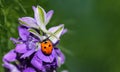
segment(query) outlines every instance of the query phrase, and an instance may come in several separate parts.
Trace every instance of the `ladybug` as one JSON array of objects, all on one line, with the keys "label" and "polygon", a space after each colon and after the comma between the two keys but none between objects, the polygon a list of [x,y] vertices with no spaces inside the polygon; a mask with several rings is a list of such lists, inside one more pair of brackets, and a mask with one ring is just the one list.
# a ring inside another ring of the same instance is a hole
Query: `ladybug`
[{"label": "ladybug", "polygon": [[49,40],[45,40],[41,42],[41,51],[46,55],[50,55],[51,54],[53,49],[53,45],[51,41],[48,39]]}]

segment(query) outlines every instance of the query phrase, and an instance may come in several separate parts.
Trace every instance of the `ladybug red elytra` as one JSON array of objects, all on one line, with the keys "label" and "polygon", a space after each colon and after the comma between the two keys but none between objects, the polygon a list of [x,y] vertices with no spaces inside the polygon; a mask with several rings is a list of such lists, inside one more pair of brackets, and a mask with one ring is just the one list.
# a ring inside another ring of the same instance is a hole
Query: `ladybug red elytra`
[{"label": "ladybug red elytra", "polygon": [[50,55],[51,54],[53,49],[53,45],[51,41],[49,40],[50,39],[46,40],[42,42],[41,43],[41,48],[42,52],[46,55]]}]

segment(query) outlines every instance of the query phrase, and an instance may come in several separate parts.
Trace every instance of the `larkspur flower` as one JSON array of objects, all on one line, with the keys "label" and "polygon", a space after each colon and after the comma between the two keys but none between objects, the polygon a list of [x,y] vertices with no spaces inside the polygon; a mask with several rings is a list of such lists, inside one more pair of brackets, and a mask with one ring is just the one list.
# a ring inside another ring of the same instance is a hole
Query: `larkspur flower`
[{"label": "larkspur flower", "polygon": [[[16,45],[15,49],[12,50],[6,54],[3,58],[3,62],[4,62],[3,66],[8,69],[9,69],[10,72],[54,72],[58,66],[59,68],[60,66],[60,65],[64,63],[65,59],[64,55],[63,54],[60,50],[60,49],[55,46],[59,43],[59,40],[60,36],[67,32],[67,29],[64,29],[64,25],[63,24],[53,27],[52,27],[47,30],[46,27],[46,26],[50,20],[52,16],[53,12],[53,10],[52,10],[47,13],[45,11],[42,7],[39,6],[35,7],[33,6],[34,13],[35,18],[27,17],[23,17],[19,19],[20,24],[22,24],[23,25],[18,27],[19,35],[20,37],[17,39],[11,38],[11,39],[15,44]],[[13,62],[13,64],[10,63]]]}]

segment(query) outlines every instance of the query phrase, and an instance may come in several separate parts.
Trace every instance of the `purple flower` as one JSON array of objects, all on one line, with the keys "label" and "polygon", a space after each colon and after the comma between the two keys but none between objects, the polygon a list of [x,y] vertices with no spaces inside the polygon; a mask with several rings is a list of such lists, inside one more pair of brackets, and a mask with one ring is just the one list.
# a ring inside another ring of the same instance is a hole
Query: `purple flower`
[{"label": "purple flower", "polygon": [[[28,57],[34,52],[36,48],[36,43],[40,40],[38,39],[33,35],[29,33],[31,32],[29,32],[27,27],[21,26],[17,29],[19,30],[19,34],[20,38],[17,40],[16,41],[19,43],[16,43],[15,51],[18,53],[22,54],[21,57],[22,58]],[[12,38],[13,41],[15,42],[15,39]]]},{"label": "purple flower", "polygon": [[[47,13],[46,13],[42,7],[38,6],[37,7],[33,7],[34,13],[34,18],[28,17],[23,17],[19,19],[20,24],[22,24],[23,25],[18,27],[19,35],[20,37],[17,39],[11,38],[11,39],[15,44],[16,45],[15,49],[12,50],[6,54],[3,58],[3,62],[4,62],[3,66],[8,69],[12,72],[52,72],[54,71],[63,64],[64,64],[65,58],[63,54],[58,47],[57,49],[56,46],[58,43],[60,39],[60,36],[67,32],[67,29],[64,29],[64,25],[63,24],[53,27],[52,27],[47,30],[46,27],[46,26],[50,20],[52,16],[53,12],[53,10],[52,10]],[[13,64],[10,63],[13,62]]]},{"label": "purple flower", "polygon": [[29,67],[25,69],[24,68],[23,72],[37,72],[31,67]]},{"label": "purple flower", "polygon": [[47,13],[45,11],[42,7],[39,6],[35,7],[33,5],[34,14],[34,18],[29,17],[25,17],[19,18],[19,20],[20,24],[30,27],[34,28],[39,29],[39,28],[44,31],[48,31],[46,30],[46,26],[50,20],[54,12],[55,11],[51,10]]},{"label": "purple flower", "polygon": [[[21,24],[28,27],[33,28],[35,28],[42,31],[43,32],[48,35],[48,34],[53,36],[57,38],[58,39],[59,39],[59,34],[60,34],[62,33],[57,34],[58,36],[58,37],[54,34],[55,32],[59,30],[59,32],[63,32],[61,31],[65,32],[67,30],[63,31],[64,27],[64,25],[62,24],[56,27],[57,28],[53,27],[52,29],[54,33],[51,32],[52,31],[47,30],[46,26],[50,20],[54,12],[52,11],[54,10],[50,10],[47,14],[45,11],[42,7],[39,6],[35,7],[33,5],[34,14],[34,18],[29,17],[25,17],[19,18],[19,20],[20,24]],[[39,34],[36,34],[34,30],[34,35],[35,33],[38,37],[39,36]],[[39,37],[39,38],[43,38],[41,37]],[[30,30],[31,32],[31,29]]]},{"label": "purple flower", "polygon": [[[64,58],[65,60],[64,56],[61,51],[57,48],[55,48],[50,56],[46,56],[40,51],[37,52],[34,56],[31,62],[35,68],[36,67],[38,69],[44,71],[42,72],[46,71],[44,72],[49,71],[47,72],[52,71],[57,70],[55,69],[61,65],[59,64],[63,64],[64,62]],[[59,59],[58,60],[58,58],[59,58]]]}]

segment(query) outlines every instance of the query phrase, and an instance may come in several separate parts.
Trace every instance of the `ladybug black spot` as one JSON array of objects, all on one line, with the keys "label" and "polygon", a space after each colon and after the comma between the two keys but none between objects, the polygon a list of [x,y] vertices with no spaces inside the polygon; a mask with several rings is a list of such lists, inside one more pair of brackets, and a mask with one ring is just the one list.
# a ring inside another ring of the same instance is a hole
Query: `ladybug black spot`
[{"label": "ladybug black spot", "polygon": [[44,43],[46,44],[48,42],[45,41]]},{"label": "ladybug black spot", "polygon": [[51,47],[51,45],[48,46]]},{"label": "ladybug black spot", "polygon": [[43,48],[46,49],[46,47]]}]

